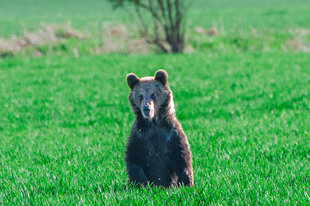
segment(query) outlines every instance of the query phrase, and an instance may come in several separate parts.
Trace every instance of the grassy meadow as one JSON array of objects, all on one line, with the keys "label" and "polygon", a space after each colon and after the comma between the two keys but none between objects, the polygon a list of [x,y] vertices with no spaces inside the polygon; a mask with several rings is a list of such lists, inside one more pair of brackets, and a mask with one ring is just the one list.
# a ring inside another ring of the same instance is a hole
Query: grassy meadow
[{"label": "grassy meadow", "polygon": [[[308,50],[310,41],[310,3],[306,0],[291,1],[287,0],[264,1],[237,0],[233,1],[197,0],[189,12],[187,40],[194,50],[191,54],[168,55],[151,53],[145,54],[131,54],[114,52],[105,54],[93,52],[96,45],[102,43],[101,32],[103,22],[129,25],[137,19],[120,10],[113,11],[105,1],[96,0],[86,1],[70,1],[0,0],[0,38],[7,39],[23,36],[25,30],[34,31],[42,24],[61,24],[70,21],[73,28],[89,36],[84,39],[65,39],[53,46],[39,45],[40,49],[46,51],[37,56],[32,55],[33,48],[12,55],[0,57],[0,205],[9,205],[158,205],[310,205],[310,54]],[[140,76],[152,76],[157,69],[166,69],[169,75],[169,84],[173,92],[177,116],[187,136],[191,147],[195,182],[193,188],[178,188],[168,189],[147,187],[134,190],[128,187],[124,157],[125,146],[134,118],[127,99],[129,89],[125,81],[126,74],[132,72]],[[217,27],[219,35],[215,36],[202,36],[194,31],[196,26],[206,28]],[[74,55],[74,48],[79,49],[79,56]],[[291,42],[297,43],[291,47]]]}]

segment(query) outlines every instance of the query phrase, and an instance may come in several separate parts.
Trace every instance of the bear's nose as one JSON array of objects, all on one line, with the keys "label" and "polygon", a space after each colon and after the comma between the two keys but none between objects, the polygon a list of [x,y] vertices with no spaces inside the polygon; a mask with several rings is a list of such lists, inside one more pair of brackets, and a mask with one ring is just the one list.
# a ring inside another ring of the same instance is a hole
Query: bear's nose
[{"label": "bear's nose", "polygon": [[146,106],[143,108],[143,111],[145,115],[149,115],[150,111],[150,107]]}]

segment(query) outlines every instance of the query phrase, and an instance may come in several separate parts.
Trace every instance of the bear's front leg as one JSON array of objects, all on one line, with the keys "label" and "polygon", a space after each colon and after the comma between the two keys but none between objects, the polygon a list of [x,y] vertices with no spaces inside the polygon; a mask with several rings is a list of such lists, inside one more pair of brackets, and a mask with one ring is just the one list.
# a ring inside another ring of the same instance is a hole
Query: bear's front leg
[{"label": "bear's front leg", "polygon": [[147,183],[147,179],[143,170],[140,166],[134,164],[128,163],[127,164],[127,173],[129,178],[129,182],[139,186],[142,185],[146,185]]},{"label": "bear's front leg", "polygon": [[193,186],[193,175],[191,159],[191,154],[189,148],[189,146],[187,142],[186,137],[182,132],[181,134],[175,135],[172,142],[173,147],[171,160],[172,160],[170,165],[174,168],[171,169],[176,173],[177,177],[177,183],[178,185]]},{"label": "bear's front leg", "polygon": [[176,172],[178,173],[178,182],[177,180],[178,185],[180,185],[191,186],[189,187],[193,186],[193,180],[192,175],[193,177],[192,170],[191,168],[185,168],[182,172],[180,171]]},{"label": "bear's front leg", "polygon": [[142,185],[146,185],[148,181],[144,171],[143,165],[144,167],[146,160],[146,151],[144,147],[145,143],[139,138],[138,139],[137,134],[135,131],[138,130],[134,127],[133,126],[133,131],[131,134],[129,141],[127,145],[127,148],[125,156],[125,160],[127,168],[127,174],[129,178],[129,183],[137,184],[138,186]]}]

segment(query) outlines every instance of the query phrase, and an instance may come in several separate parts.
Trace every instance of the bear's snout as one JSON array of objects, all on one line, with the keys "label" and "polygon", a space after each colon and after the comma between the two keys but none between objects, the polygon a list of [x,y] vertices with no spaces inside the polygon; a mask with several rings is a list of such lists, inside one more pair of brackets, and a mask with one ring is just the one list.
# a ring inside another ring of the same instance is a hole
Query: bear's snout
[{"label": "bear's snout", "polygon": [[148,119],[153,118],[154,114],[154,105],[152,101],[147,101],[144,105],[143,103],[142,110],[141,108],[143,116]]},{"label": "bear's snout", "polygon": [[143,109],[143,113],[147,116],[149,116],[150,111],[150,107],[149,106],[145,106]]}]

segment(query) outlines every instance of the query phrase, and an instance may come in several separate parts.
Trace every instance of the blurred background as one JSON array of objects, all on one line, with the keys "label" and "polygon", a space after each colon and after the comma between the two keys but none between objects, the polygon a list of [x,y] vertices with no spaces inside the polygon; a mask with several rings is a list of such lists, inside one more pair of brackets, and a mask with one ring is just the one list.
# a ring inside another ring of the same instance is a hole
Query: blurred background
[{"label": "blurred background", "polygon": [[[154,5],[149,5],[148,1],[144,1],[139,5],[130,0],[93,0],[85,1],[81,0],[71,1],[56,0],[52,1],[24,0],[0,0],[0,57],[20,55],[25,56],[60,55],[82,55],[104,53],[139,54],[174,52],[170,43],[163,28],[170,25],[168,14],[169,10],[164,0],[161,8],[159,1],[154,1]],[[310,52],[310,46],[310,2],[306,0],[276,0],[272,1],[236,0],[197,0],[193,1],[179,1],[179,8],[181,20],[178,28],[173,28],[172,36],[175,40],[178,32],[184,41],[181,46],[180,52],[191,53],[195,52],[258,51],[285,51]],[[174,3],[170,11],[174,25],[178,19]],[[150,6],[160,18],[154,19]],[[154,30],[155,22],[157,26],[158,39]],[[162,15],[162,11],[167,12],[166,16]]]}]

